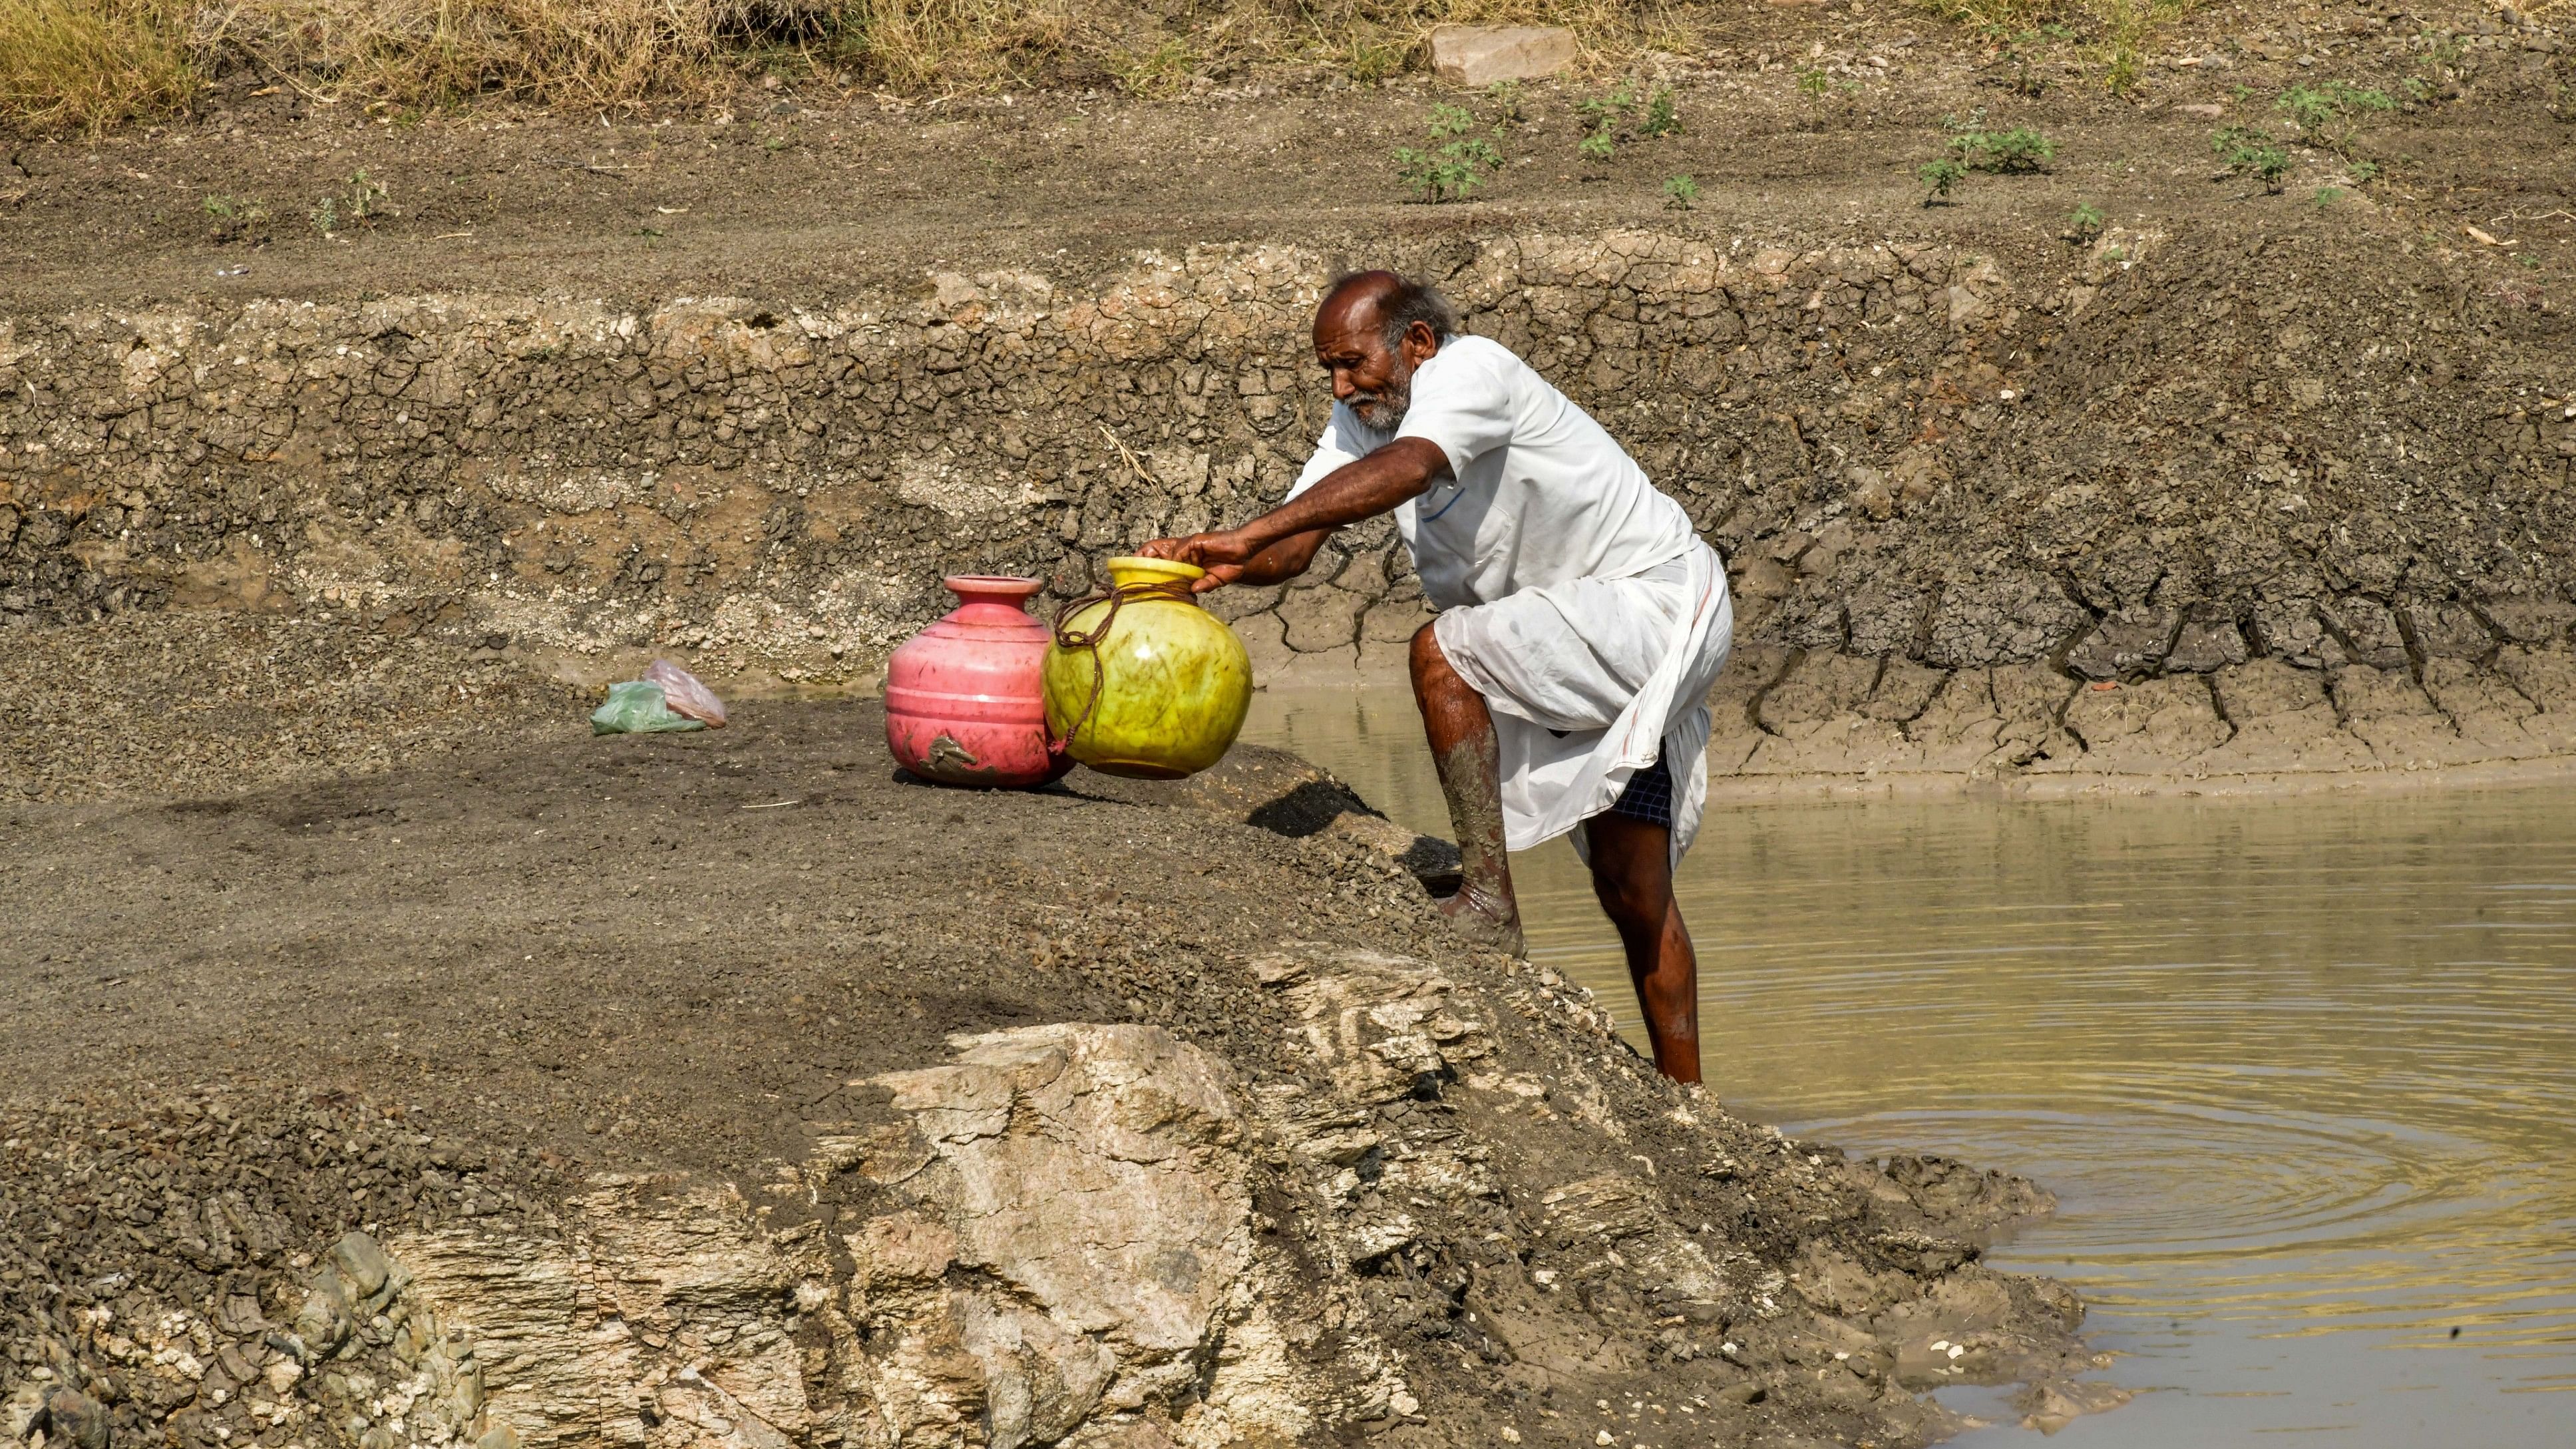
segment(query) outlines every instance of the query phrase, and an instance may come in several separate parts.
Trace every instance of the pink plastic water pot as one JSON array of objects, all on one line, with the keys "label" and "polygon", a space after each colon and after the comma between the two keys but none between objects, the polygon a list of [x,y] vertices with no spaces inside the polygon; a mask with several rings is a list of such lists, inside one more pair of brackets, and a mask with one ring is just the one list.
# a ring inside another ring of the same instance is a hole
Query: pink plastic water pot
[{"label": "pink plastic water pot", "polygon": [[993,787],[1030,787],[1053,781],[1072,767],[1070,756],[1049,753],[1041,674],[1052,631],[1022,607],[1043,588],[1040,580],[1020,577],[959,575],[942,580],[962,605],[900,646],[889,659],[884,694],[888,746],[900,766],[922,779],[951,784]]}]

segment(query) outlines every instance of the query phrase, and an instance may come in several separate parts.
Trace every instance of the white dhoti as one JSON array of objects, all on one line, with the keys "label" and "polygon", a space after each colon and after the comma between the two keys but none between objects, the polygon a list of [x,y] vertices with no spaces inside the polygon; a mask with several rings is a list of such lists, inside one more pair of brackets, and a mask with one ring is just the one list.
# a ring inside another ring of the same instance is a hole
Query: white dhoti
[{"label": "white dhoti", "polygon": [[1714,551],[1695,538],[1681,556],[1632,577],[1586,578],[1523,589],[1495,601],[1445,610],[1434,621],[1435,636],[1450,664],[1484,697],[1493,713],[1500,751],[1501,800],[1509,849],[1530,849],[1611,808],[1634,773],[1663,759],[1673,782],[1671,852],[1676,863],[1695,837],[1707,796],[1706,747],[1712,726],[1705,702],[1731,648],[1732,612],[1724,571]]}]

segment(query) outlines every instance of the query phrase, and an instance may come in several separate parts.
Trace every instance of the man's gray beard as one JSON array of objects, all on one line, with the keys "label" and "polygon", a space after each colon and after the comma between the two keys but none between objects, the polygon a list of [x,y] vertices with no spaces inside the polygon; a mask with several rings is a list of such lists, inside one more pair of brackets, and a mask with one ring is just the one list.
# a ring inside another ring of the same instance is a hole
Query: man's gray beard
[{"label": "man's gray beard", "polygon": [[1374,431],[1391,433],[1401,426],[1410,406],[1410,375],[1393,382],[1382,392],[1367,400],[1355,400],[1349,405],[1354,416],[1365,426]]}]

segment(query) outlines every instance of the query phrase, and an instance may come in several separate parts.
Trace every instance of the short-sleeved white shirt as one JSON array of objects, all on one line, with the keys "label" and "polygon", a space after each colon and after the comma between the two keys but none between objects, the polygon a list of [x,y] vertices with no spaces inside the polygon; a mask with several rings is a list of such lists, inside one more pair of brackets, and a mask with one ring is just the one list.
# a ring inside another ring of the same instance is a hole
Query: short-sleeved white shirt
[{"label": "short-sleeved white shirt", "polygon": [[1366,427],[1345,404],[1336,404],[1317,447],[1288,496],[1293,499],[1339,468],[1398,438],[1422,438],[1442,448],[1453,474],[1394,512],[1430,603],[1444,609],[1489,602],[1529,588],[1589,578],[1631,577],[1681,556],[1696,539],[1687,515],[1594,420],[1509,350],[1488,339],[1457,335],[1416,368],[1409,411],[1392,434]]}]

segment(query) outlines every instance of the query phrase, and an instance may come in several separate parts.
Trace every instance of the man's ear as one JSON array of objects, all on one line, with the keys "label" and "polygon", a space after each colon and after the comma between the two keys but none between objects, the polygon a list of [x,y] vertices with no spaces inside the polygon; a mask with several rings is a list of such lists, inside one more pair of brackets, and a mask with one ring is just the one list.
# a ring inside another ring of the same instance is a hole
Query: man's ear
[{"label": "man's ear", "polygon": [[1420,362],[1435,354],[1439,346],[1439,338],[1427,322],[1418,320],[1410,324],[1404,336],[1403,352],[1408,365],[1418,366]]}]

